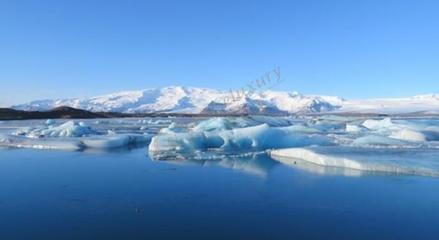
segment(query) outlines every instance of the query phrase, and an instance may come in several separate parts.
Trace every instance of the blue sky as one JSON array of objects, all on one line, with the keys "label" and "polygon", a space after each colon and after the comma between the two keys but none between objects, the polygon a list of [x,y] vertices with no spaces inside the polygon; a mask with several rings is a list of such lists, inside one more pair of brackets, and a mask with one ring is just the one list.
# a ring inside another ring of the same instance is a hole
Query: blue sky
[{"label": "blue sky", "polygon": [[284,79],[276,90],[293,90],[308,94],[338,95],[347,98],[355,98],[407,96],[424,93],[439,92],[439,5],[437,1],[372,0],[362,1],[337,0],[317,1],[165,1],[43,1],[0,0],[0,105],[4,106],[34,99],[85,96],[90,96],[117,91],[176,85],[225,89],[236,89],[244,86],[266,72],[278,66]]}]

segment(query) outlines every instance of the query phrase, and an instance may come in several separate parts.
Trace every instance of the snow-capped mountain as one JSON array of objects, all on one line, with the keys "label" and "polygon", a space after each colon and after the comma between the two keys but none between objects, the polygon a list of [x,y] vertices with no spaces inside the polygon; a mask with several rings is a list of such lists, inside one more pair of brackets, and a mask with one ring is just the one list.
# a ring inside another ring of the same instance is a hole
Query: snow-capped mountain
[{"label": "snow-capped mountain", "polygon": [[246,95],[242,94],[228,92],[211,89],[171,86],[172,87],[157,88],[134,91],[126,91],[100,96],[88,98],[81,98],[50,100],[40,100],[19,105],[13,106],[14,109],[25,110],[47,110],[61,106],[67,106],[92,111],[106,111],[132,113],[167,112],[178,113],[263,113],[277,114],[307,112],[319,112],[337,109],[338,107],[331,104],[319,96],[305,96],[295,93],[268,91]]},{"label": "snow-capped mountain", "polygon": [[285,92],[268,90],[245,95],[231,92],[211,89],[171,86],[172,87],[156,88],[133,91],[125,91],[96,97],[50,100],[40,100],[11,107],[20,110],[48,110],[56,107],[67,106],[91,111],[108,112],[141,113],[161,112],[176,113],[234,113],[267,114],[308,113],[327,112],[335,112],[396,113],[422,111],[439,111],[439,96],[434,94],[403,98],[356,100],[346,100],[339,97],[331,96],[303,95],[296,92]]},{"label": "snow-capped mountain", "polygon": [[245,97],[240,98],[230,102],[212,102],[202,111],[205,113],[241,113],[274,114],[301,113],[308,113],[332,111],[338,108],[340,106],[331,104],[319,96],[304,96],[296,92],[288,93],[290,92],[263,91],[265,92],[255,93],[251,94]]}]

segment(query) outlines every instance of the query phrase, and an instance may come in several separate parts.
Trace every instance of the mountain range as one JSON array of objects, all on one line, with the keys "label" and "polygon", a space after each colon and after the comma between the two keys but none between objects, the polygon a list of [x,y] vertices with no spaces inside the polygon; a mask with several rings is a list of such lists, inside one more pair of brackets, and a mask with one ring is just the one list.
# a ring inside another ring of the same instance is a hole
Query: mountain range
[{"label": "mountain range", "polygon": [[294,92],[274,91],[270,90],[247,93],[232,91],[223,91],[211,89],[175,86],[159,88],[154,88],[132,91],[126,91],[100,96],[85,98],[57,99],[39,100],[13,106],[12,109],[31,111],[43,111],[63,106],[97,112],[144,113],[177,113],[204,114],[225,113],[238,114],[242,113],[253,114],[288,114],[336,112],[381,113],[403,113],[424,111],[435,113],[439,112],[439,95],[432,94],[403,98],[386,98],[358,100],[349,100],[334,96],[304,95]]}]

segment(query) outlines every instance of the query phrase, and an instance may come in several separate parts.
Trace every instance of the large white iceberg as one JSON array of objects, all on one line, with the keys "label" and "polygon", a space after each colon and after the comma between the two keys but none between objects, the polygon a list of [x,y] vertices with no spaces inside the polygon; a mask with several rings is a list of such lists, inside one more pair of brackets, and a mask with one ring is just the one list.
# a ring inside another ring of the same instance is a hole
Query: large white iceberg
[{"label": "large white iceberg", "polygon": [[149,146],[149,151],[154,152],[190,152],[200,150],[215,150],[230,151],[253,150],[263,150],[273,148],[294,147],[314,145],[328,145],[332,143],[328,138],[322,135],[308,134],[301,134],[297,132],[295,128],[289,127],[271,127],[265,124],[255,126],[242,128],[237,128],[230,130],[200,131],[197,129],[189,132],[177,133],[166,131],[153,137]]},{"label": "large white iceberg", "polygon": [[433,150],[401,149],[371,149],[344,147],[312,147],[310,148],[294,148],[282,149],[270,151],[270,156],[274,159],[288,165],[295,165],[303,161],[320,166],[372,172],[381,172],[399,174],[407,174],[431,176],[439,176],[439,151]]}]

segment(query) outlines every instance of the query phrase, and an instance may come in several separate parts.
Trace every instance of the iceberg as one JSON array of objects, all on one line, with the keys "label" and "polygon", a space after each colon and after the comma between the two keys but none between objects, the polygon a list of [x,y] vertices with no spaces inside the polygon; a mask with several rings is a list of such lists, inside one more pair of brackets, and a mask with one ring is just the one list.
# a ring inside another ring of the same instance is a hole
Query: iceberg
[{"label": "iceberg", "polygon": [[364,121],[362,125],[370,130],[376,130],[389,129],[393,127],[394,127],[394,125],[391,119],[392,118],[385,118],[381,120],[379,120],[369,119]]},{"label": "iceberg", "polygon": [[144,144],[148,143],[151,139],[151,135],[145,134],[119,134],[115,135],[100,136],[90,137],[85,137],[80,139],[81,143],[87,148],[109,149],[114,148],[118,148],[131,145]]},{"label": "iceberg", "polygon": [[363,129],[362,127],[352,124],[346,124],[345,131],[349,133],[358,133],[362,131]]},{"label": "iceberg", "polygon": [[271,117],[267,116],[255,115],[256,116],[242,117],[213,117],[197,123],[191,130],[198,132],[205,131],[230,130],[237,128],[242,128],[260,125],[262,124],[266,124],[271,127],[281,127],[290,126],[294,123],[288,118],[280,117]]},{"label": "iceberg", "polygon": [[47,125],[51,125],[55,124],[55,120],[51,119],[47,119],[45,123]]},{"label": "iceberg", "polygon": [[423,133],[416,131],[408,129],[402,129],[391,134],[390,137],[396,139],[404,140],[407,141],[422,142],[427,141],[427,138]]},{"label": "iceberg", "polygon": [[142,144],[145,145],[151,140],[151,135],[145,134],[119,134],[117,135],[109,135],[95,136],[81,137],[61,138],[63,139],[55,138],[31,138],[22,136],[8,135],[0,135],[0,146],[4,147],[19,148],[50,149],[61,150],[83,150],[89,148],[104,149],[119,148],[132,145],[138,145]]},{"label": "iceberg", "polygon": [[401,147],[410,145],[408,142],[401,140],[388,137],[371,134],[366,136],[360,137],[354,140],[352,143],[353,146],[364,147],[368,147],[379,146],[384,147],[382,146],[393,147]]},{"label": "iceberg", "polygon": [[95,128],[101,128],[100,130],[96,130],[83,121],[78,122],[72,121],[68,121],[57,126],[51,121],[49,126],[46,121],[42,124],[31,127],[21,127],[9,134],[2,134],[0,137],[0,146],[7,147],[24,148],[47,149],[70,150],[83,150],[89,148],[105,149],[118,148],[133,145],[147,145],[151,138],[151,134],[145,133],[123,133],[130,128],[123,125],[116,130],[122,132],[121,134],[107,128],[114,126],[109,124],[102,126],[102,122],[96,123]]},{"label": "iceberg", "polygon": [[439,151],[435,150],[415,149],[370,149],[347,147],[311,147],[307,148],[293,148],[274,150],[268,152],[272,158],[282,163],[289,165],[297,165],[299,160],[321,166],[363,171],[370,172],[379,172],[397,174],[419,175],[439,177]]},{"label": "iceberg", "polygon": [[295,128],[289,127],[271,127],[266,123],[256,126],[226,130],[204,131],[205,129],[201,131],[197,128],[190,132],[177,133],[169,131],[163,131],[159,134],[153,137],[149,146],[149,152],[182,152],[189,153],[198,150],[214,150],[231,151],[254,150],[264,150],[272,148],[295,147],[314,145],[327,145],[331,144],[330,139],[322,135],[312,134],[303,134],[297,133]]},{"label": "iceberg", "polygon": [[83,122],[68,121],[58,126],[49,125],[47,126],[42,126],[35,128],[27,128],[21,129],[16,132],[17,135],[24,135],[31,138],[54,137],[78,137],[96,134],[96,133],[92,128],[88,126]]},{"label": "iceberg", "polygon": [[216,117],[200,122],[192,129],[197,132],[205,131],[210,132],[208,131],[223,130],[229,130],[234,128],[248,126],[244,123],[237,121],[233,121],[233,120],[221,117]]},{"label": "iceberg", "polygon": [[5,121],[0,126],[0,147],[17,148],[54,149],[80,151],[92,149],[105,150],[134,147],[145,147],[152,159],[182,162],[203,162],[203,165],[222,165],[235,169],[251,169],[253,165],[236,159],[246,159],[252,162],[250,155],[265,155],[268,151],[273,158],[283,158],[282,163],[292,164],[296,167],[318,173],[341,173],[352,176],[356,176],[366,171],[390,172],[407,174],[436,175],[439,149],[439,120],[433,118],[417,119],[390,118],[372,119],[361,117],[325,116],[275,117],[261,116],[236,117],[188,118],[183,117],[167,118],[134,118],[69,121],[60,119],[50,120]]},{"label": "iceberg", "polygon": [[[172,156],[185,153],[187,157],[193,157],[195,152],[213,151],[226,152],[264,151],[270,149],[276,149],[296,147],[338,145],[370,149],[377,148],[438,148],[439,142],[432,141],[439,136],[434,126],[423,123],[399,120],[394,122],[389,117],[381,120],[369,119],[364,120],[358,119],[346,119],[342,118],[334,119],[298,119],[285,121],[285,118],[277,122],[268,117],[256,120],[252,117],[247,118],[212,118],[199,122],[195,126],[184,129],[162,128],[159,133],[153,137],[149,146],[149,151],[156,154]],[[262,121],[271,123],[260,123]]]},{"label": "iceberg", "polygon": [[61,141],[57,139],[53,138],[49,139],[44,139],[30,138],[21,136],[9,135],[5,135],[1,134],[0,137],[0,147],[21,148],[47,149],[58,150],[67,150],[72,151],[81,150],[85,148],[82,142],[75,139],[65,139]]}]

